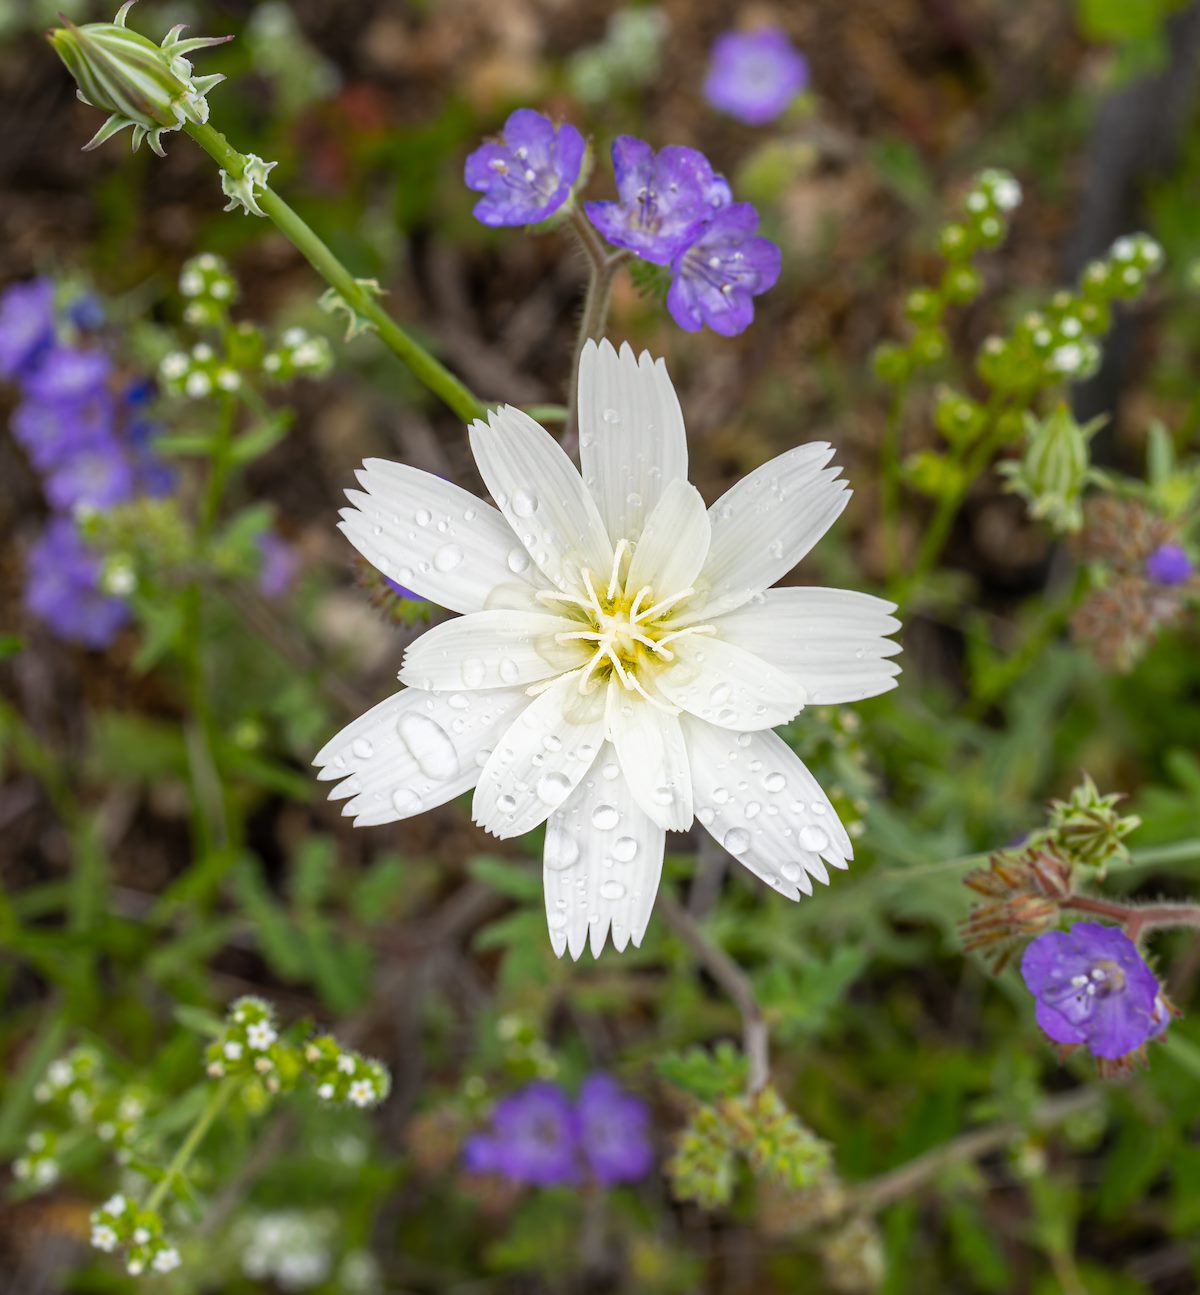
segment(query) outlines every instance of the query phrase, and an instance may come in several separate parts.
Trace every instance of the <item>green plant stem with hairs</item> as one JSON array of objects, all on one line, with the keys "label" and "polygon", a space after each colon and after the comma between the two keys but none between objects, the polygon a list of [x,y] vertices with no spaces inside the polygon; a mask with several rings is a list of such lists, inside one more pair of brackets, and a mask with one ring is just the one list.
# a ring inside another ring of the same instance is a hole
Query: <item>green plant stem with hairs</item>
[{"label": "green plant stem with hairs", "polygon": [[[269,188],[264,188],[258,200],[263,212],[353,310],[370,321],[382,341],[409,369],[418,380],[437,396],[466,423],[485,415],[485,406],[465,385],[391,318],[370,293],[361,286],[327,245],[283,198]],[[233,179],[242,179],[247,158],[231,146],[225,137],[211,125],[188,122],[183,128]]]},{"label": "green plant stem with hairs", "polygon": [[228,1103],[239,1083],[239,1079],[232,1077],[224,1080],[213,1089],[205,1105],[158,1182],[144,1203],[144,1208],[151,1211],[159,1210],[176,1180],[181,1176],[212,1125]]}]

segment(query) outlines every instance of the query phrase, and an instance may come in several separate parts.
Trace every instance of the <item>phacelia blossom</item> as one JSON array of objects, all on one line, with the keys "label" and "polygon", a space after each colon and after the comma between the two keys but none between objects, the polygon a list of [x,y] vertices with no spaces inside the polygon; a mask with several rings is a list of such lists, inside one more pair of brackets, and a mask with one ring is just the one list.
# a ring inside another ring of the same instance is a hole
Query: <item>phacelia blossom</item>
[{"label": "phacelia blossom", "polygon": [[1050,931],[1031,942],[1022,958],[1021,973],[1027,986],[1037,999],[1036,1021],[1045,1033],[1056,1043],[1087,1046],[1096,1057],[1109,1060],[1126,1057],[1163,1032],[1170,1018],[1155,977],[1128,936],[1117,927],[1081,921],[1067,931]]},{"label": "phacelia blossom", "polygon": [[46,353],[37,367],[24,384],[26,397],[42,403],[86,401],[106,388],[111,370],[111,362],[106,353],[98,349],[81,349],[65,346],[55,346]]},{"label": "phacelia blossom", "polygon": [[54,285],[49,279],[39,278],[11,285],[0,297],[0,378],[20,380],[29,373],[54,339]]},{"label": "phacelia blossom", "polygon": [[1187,583],[1194,570],[1194,566],[1187,552],[1179,544],[1166,543],[1155,549],[1146,559],[1145,570],[1147,577],[1156,584],[1169,587]]},{"label": "phacelia blossom", "polygon": [[729,32],[719,37],[713,46],[709,71],[704,87],[704,96],[713,106],[748,125],[763,125],[779,117],[808,83],[809,73],[806,60],[793,46],[785,32],[776,28],[765,28],[751,32]]},{"label": "phacelia blossom", "polygon": [[582,136],[569,122],[556,127],[545,115],[529,109],[517,109],[507,118],[501,139],[485,143],[467,157],[464,176],[467,187],[484,194],[473,210],[479,222],[491,226],[532,225],[545,219],[563,206],[579,176],[586,146]]},{"label": "phacelia blossom", "polygon": [[706,324],[719,334],[730,336],[740,333],[752,322],[754,314],[753,297],[766,291],[777,282],[781,267],[781,250],[771,241],[756,234],[759,218],[752,204],[736,203],[717,212],[694,240],[672,263],[673,276],[668,295],[668,307],[675,321],[687,331],[698,331]]},{"label": "phacelia blossom", "polygon": [[653,1163],[653,1150],[649,1136],[649,1111],[641,1099],[623,1089],[610,1076],[599,1074],[589,1077],[582,1085],[577,1102],[580,1144],[591,1173],[597,1181],[606,1186],[641,1180],[650,1170]]},{"label": "phacelia blossom", "polygon": [[114,413],[112,403],[103,391],[93,398],[81,401],[53,401],[25,400],[16,408],[10,422],[10,430],[37,470],[46,473],[65,463],[81,449],[94,445],[113,435]]},{"label": "phacelia blossom", "polygon": [[634,251],[640,257],[655,264],[668,265],[689,245],[712,214],[732,201],[729,186],[699,151],[683,146],[668,146],[655,153],[647,142],[628,136],[619,136],[612,144],[612,159],[620,201],[587,202],[584,209],[593,226],[613,245]]},{"label": "phacelia blossom", "polygon": [[546,1081],[537,1081],[498,1102],[493,1111],[491,1130],[468,1139],[465,1148],[465,1159],[468,1170],[480,1173],[496,1173],[516,1183],[543,1186],[565,1185],[578,1181],[580,1174],[578,1155],[578,1115],[569,1097],[556,1085]]},{"label": "phacelia blossom", "polygon": [[289,591],[299,571],[300,561],[295,549],[273,531],[265,531],[258,537],[258,545],[261,561],[258,581],[260,591],[266,598],[280,598]]},{"label": "phacelia blossom", "polygon": [[793,901],[852,858],[851,843],[831,804],[803,763],[772,728],[790,722],[807,703],[826,705],[860,700],[895,687],[894,605],[857,592],[819,588],[770,588],[800,561],[838,517],[850,497],[827,443],[802,444],[759,468],[708,509],[687,476],[687,444],[680,405],[662,361],[589,341],[580,358],[579,420],[582,475],[553,437],[520,409],[503,406],[469,428],[473,456],[498,508],[429,473],[376,458],[365,463],[340,527],[358,551],[388,577],[460,616],[430,629],[409,647],[399,677],[407,687],[347,726],[314,759],[358,826],[403,820],[474,788],[473,820],[500,838],[517,837],[546,822],[543,887],[552,946],[577,958],[588,941],[597,956],[610,933],[618,951],[642,939],[659,884],[666,831],[686,831],[696,819],[745,867]]},{"label": "phacelia blossom", "polygon": [[30,611],[49,626],[59,638],[97,649],[109,646],[129,619],[129,608],[123,601],[109,597],[99,590],[101,559],[80,536],[73,522],[65,517],[51,520],[42,536],[30,551],[27,562],[25,600]]},{"label": "phacelia blossom", "polygon": [[129,501],[136,491],[134,470],[126,449],[115,437],[107,436],[79,446],[69,455],[64,456],[45,478],[44,487],[47,499],[55,509],[70,510],[81,507],[104,510]]}]

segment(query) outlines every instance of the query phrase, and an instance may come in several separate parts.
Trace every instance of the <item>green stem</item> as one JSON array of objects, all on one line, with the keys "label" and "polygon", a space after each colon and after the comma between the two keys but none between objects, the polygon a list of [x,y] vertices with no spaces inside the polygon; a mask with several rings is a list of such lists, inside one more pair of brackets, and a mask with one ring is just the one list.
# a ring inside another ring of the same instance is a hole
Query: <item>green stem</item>
[{"label": "green stem", "polygon": [[[954,490],[940,497],[933,519],[925,532],[914,563],[899,585],[893,600],[903,603],[914,588],[918,588],[940,557],[948,538],[951,527],[970,491],[1004,441],[1002,417],[1007,407],[1006,398],[994,396],[989,406],[987,419],[983,430],[966,458],[959,483]],[[963,451],[957,447],[950,461],[956,465],[963,463]]]},{"label": "green stem", "polygon": [[880,465],[881,499],[881,517],[884,552],[883,556],[889,581],[894,579],[900,565],[899,534],[900,473],[901,467],[903,418],[910,384],[907,379],[897,386],[891,404],[881,446]]},{"label": "green stem", "polygon": [[199,1147],[210,1127],[229,1101],[240,1080],[234,1076],[222,1081],[212,1092],[207,1103],[179,1147],[163,1175],[147,1199],[144,1208],[149,1211],[158,1211],[174,1182],[182,1173]]},{"label": "green stem", "polygon": [[[331,250],[285,201],[267,187],[258,198],[261,208],[280,231],[305,257],[313,267],[358,314],[370,320],[377,330],[380,338],[419,380],[467,423],[484,415],[485,407],[471,391],[392,319],[369,292],[365,291]],[[231,146],[223,135],[211,126],[187,122],[183,128],[230,176],[239,180],[243,175],[247,159]]]}]

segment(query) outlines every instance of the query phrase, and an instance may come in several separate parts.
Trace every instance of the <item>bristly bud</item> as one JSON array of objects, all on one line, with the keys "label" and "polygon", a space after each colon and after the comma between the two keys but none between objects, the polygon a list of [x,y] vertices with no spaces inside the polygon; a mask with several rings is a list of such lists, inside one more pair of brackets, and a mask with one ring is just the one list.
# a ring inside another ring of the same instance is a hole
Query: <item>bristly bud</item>
[{"label": "bristly bud", "polygon": [[111,23],[94,23],[76,26],[64,18],[64,26],[49,33],[50,41],[79,86],[76,94],[83,102],[112,114],[85,148],[93,149],[128,126],[133,126],[133,146],[135,151],[146,138],[155,154],[164,155],[160,135],[180,129],[187,121],[203,125],[208,119],[207,93],[224,78],[221,74],[195,78],[186,54],[233,39],[229,37],[183,39],[183,26],[172,28],[160,46],[126,27],[127,14],[135,0],[126,0]]},{"label": "bristly bud", "polygon": [[1057,925],[1061,901],[1071,894],[1071,864],[1035,846],[1022,853],[1002,851],[992,856],[987,867],[974,870],[964,878],[964,884],[990,901],[976,905],[960,928],[966,951],[982,951],[996,974],[1005,968],[1020,941],[1042,934]]},{"label": "bristly bud", "polygon": [[1123,839],[1139,826],[1141,821],[1137,815],[1120,816],[1115,807],[1124,795],[1117,793],[1101,796],[1091,777],[1085,773],[1082,781],[1065,801],[1055,800],[1050,803],[1049,835],[1059,852],[1072,861],[1091,867],[1102,867],[1115,858],[1124,859],[1129,856]]},{"label": "bristly bud", "polygon": [[1057,533],[1076,533],[1083,525],[1082,494],[1090,475],[1089,441],[1105,419],[1098,418],[1082,426],[1077,423],[1065,402],[1043,421],[1030,414],[1026,416],[1026,451],[1020,463],[1003,463],[1000,470],[1009,478],[1008,489],[1019,494],[1028,502],[1030,515],[1036,519],[1045,519]]}]

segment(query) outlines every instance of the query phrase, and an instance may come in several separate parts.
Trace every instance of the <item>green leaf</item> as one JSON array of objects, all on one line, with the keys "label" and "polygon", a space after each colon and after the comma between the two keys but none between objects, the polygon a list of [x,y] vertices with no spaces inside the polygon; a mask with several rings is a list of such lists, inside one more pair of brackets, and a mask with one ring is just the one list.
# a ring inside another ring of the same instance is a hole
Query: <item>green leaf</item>
[{"label": "green leaf", "polygon": [[659,1072],[665,1079],[704,1102],[709,1103],[740,1091],[746,1082],[747,1062],[741,1051],[728,1041],[722,1041],[711,1051],[698,1047],[679,1052],[667,1053],[656,1062]]},{"label": "green leaf", "polygon": [[252,923],[259,947],[272,969],[286,980],[299,981],[306,979],[309,970],[304,942],[299,939],[295,928],[282,909],[270,895],[257,863],[252,857],[243,856],[232,874],[236,898]]},{"label": "green leaf", "polygon": [[337,864],[337,847],[335,842],[327,836],[314,835],[306,838],[298,849],[289,880],[289,893],[293,903],[302,908],[316,910],[328,896]]},{"label": "green leaf", "polygon": [[522,901],[540,900],[542,893],[542,881],[540,876],[528,863],[520,863],[491,856],[480,856],[471,860],[468,866],[472,876],[484,882],[503,895]]},{"label": "green leaf", "polygon": [[236,465],[242,465],[253,461],[270,451],[286,437],[293,421],[293,416],[290,411],[286,411],[250,429],[235,441],[230,452],[231,462]]}]

